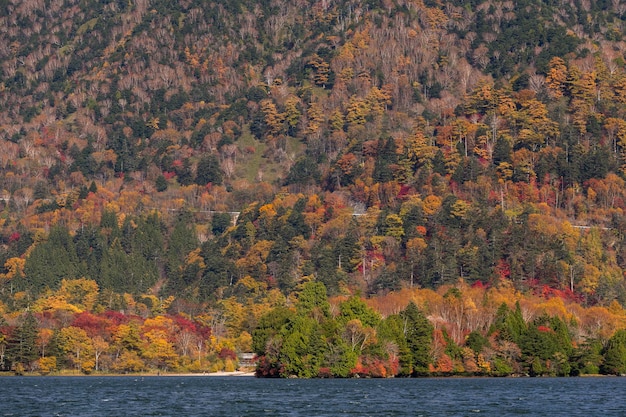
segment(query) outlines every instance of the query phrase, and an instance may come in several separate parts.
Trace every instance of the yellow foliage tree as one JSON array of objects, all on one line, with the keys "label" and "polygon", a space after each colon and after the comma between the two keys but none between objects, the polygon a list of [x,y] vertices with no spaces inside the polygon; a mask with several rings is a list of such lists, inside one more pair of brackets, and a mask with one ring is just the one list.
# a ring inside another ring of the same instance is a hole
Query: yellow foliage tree
[{"label": "yellow foliage tree", "polygon": [[53,356],[48,356],[50,357],[44,357],[40,358],[37,362],[38,363],[39,373],[42,375],[48,375],[55,370],[56,370],[57,364],[57,358]]},{"label": "yellow foliage tree", "polygon": [[548,74],[546,78],[546,83],[548,87],[549,94],[554,98],[559,98],[563,96],[567,79],[567,68],[563,59],[558,57],[555,57],[550,60]]},{"label": "yellow foliage tree", "polygon": [[285,119],[285,114],[279,112],[274,102],[270,99],[266,99],[261,102],[261,109],[264,115],[264,119],[267,126],[267,131],[270,136],[276,136],[282,132],[283,128],[283,123]]},{"label": "yellow foliage tree", "polygon": [[95,366],[95,363],[93,355],[93,346],[91,340],[83,329],[72,326],[60,329],[58,339],[58,346],[65,354],[70,362],[74,365],[77,370],[81,370],[85,373],[90,373]]},{"label": "yellow foliage tree", "polygon": [[83,311],[92,311],[99,296],[99,286],[95,281],[83,278],[77,279],[63,279],[61,282],[61,286],[57,293],[61,297],[65,298],[67,302],[74,305],[79,309]]},{"label": "yellow foliage tree", "polygon": [[431,216],[435,214],[440,208],[442,203],[441,199],[435,195],[430,195],[423,199],[423,210],[426,215]]}]

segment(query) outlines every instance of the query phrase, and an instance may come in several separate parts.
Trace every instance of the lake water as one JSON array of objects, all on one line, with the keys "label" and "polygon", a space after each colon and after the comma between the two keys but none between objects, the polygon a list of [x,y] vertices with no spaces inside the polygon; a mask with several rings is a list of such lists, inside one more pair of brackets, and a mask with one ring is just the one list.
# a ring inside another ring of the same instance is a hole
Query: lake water
[{"label": "lake water", "polygon": [[0,377],[0,416],[260,416],[542,416],[626,416],[626,378],[499,378],[366,379],[297,380],[291,379],[258,379],[250,377]]}]

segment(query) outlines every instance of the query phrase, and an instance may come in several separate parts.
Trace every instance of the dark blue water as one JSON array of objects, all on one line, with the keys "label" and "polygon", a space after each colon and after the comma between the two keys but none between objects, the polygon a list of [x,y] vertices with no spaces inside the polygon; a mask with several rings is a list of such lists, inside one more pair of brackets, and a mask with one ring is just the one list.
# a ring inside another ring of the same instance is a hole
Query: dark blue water
[{"label": "dark blue water", "polygon": [[492,379],[485,378],[453,379],[397,379],[301,380],[274,380],[239,377],[1,377],[0,381],[0,416],[355,416],[521,416],[626,416],[626,378],[554,378]]}]

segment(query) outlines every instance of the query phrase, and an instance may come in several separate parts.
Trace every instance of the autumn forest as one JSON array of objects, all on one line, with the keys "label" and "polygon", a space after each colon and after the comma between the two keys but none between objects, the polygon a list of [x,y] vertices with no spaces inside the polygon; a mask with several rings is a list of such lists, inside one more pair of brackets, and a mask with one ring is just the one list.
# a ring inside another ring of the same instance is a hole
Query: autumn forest
[{"label": "autumn forest", "polygon": [[[272,0],[0,0],[0,374],[66,374],[233,371],[248,366],[260,377],[376,377],[446,375],[531,376],[626,375],[626,5],[623,1],[547,0],[298,0],[291,2]],[[256,365],[243,363],[242,353],[254,353]]]}]

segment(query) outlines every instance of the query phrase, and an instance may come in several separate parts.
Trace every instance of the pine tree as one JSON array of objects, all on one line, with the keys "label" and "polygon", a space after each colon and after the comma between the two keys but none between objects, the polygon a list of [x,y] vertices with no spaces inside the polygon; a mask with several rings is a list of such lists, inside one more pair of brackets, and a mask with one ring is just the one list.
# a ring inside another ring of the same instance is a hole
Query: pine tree
[{"label": "pine tree", "polygon": [[431,362],[430,348],[433,337],[433,326],[419,309],[415,303],[410,302],[406,309],[400,313],[400,317],[403,321],[405,338],[412,357],[413,370],[412,375],[418,375],[428,372],[428,367]]},{"label": "pine tree", "polygon": [[167,190],[168,186],[167,181],[163,175],[159,175],[156,180],[155,183],[155,187],[157,192],[162,192]]},{"label": "pine tree", "polygon": [[599,370],[604,374],[619,375],[626,374],[626,330],[619,330],[610,339],[604,351],[604,360]]},{"label": "pine tree", "polygon": [[63,278],[68,278],[72,279],[79,277],[79,261],[76,252],[76,248],[67,228],[60,226],[56,226],[51,229],[48,240],[37,245],[30,254],[26,260],[24,272],[28,280],[31,284],[31,289],[35,294],[38,293],[46,288],[55,289]]},{"label": "pine tree", "polygon": [[203,186],[211,183],[215,185],[221,185],[223,180],[223,175],[217,158],[214,154],[210,154],[203,157],[199,162],[197,167],[196,176],[194,182],[199,185]]},{"label": "pine tree", "polygon": [[14,369],[21,366],[27,369],[31,369],[31,364],[38,358],[37,339],[39,325],[37,320],[30,311],[23,318],[21,324],[16,328],[12,338],[10,340],[7,351],[7,358],[13,365]]}]

